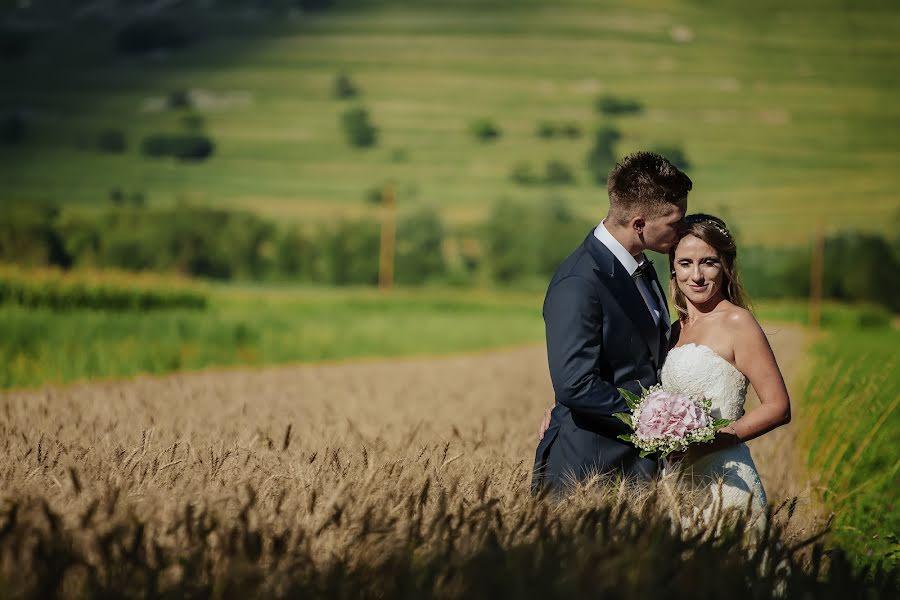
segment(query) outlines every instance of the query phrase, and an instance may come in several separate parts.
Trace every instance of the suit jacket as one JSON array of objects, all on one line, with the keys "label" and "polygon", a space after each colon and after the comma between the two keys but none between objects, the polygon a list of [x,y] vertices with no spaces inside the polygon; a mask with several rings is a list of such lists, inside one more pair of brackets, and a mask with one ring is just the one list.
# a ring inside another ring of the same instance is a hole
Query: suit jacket
[{"label": "suit jacket", "polygon": [[531,490],[534,494],[545,487],[559,491],[568,481],[584,479],[593,473],[618,472],[647,478],[655,474],[658,461],[641,457],[635,447],[616,438],[631,431],[612,414],[628,411],[627,403],[616,388],[622,387],[639,395],[641,386],[657,385],[667,346],[663,332],[664,323],[656,324],[632,278],[608,248],[595,237],[592,230],[585,240],[559,267],[549,285],[543,307],[549,368],[556,399],[549,427],[537,447]]}]

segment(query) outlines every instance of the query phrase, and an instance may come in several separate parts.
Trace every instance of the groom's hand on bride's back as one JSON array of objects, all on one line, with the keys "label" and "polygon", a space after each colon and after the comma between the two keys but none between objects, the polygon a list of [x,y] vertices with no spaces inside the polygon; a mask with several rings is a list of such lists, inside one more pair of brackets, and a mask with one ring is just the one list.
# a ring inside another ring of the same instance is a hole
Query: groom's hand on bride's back
[{"label": "groom's hand on bride's back", "polygon": [[538,441],[541,441],[546,431],[549,427],[551,418],[551,413],[553,408],[553,404],[547,408],[539,428],[539,434]]}]

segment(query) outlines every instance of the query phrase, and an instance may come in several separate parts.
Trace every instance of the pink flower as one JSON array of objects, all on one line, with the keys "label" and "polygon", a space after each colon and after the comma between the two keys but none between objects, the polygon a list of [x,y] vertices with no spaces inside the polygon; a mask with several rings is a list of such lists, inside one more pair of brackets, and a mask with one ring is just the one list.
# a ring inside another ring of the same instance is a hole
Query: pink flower
[{"label": "pink flower", "polygon": [[660,390],[650,394],[641,402],[639,418],[635,432],[639,439],[646,441],[661,438],[683,439],[689,432],[708,425],[708,421],[700,406],[688,397],[680,394]]}]

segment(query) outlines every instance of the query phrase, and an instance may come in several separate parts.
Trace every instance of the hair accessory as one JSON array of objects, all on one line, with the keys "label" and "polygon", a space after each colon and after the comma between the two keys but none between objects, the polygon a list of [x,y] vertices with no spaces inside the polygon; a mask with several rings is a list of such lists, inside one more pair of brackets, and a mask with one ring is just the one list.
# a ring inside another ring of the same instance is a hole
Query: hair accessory
[{"label": "hair accessory", "polygon": [[711,225],[725,237],[731,239],[732,237],[729,231],[720,220],[710,215],[700,213],[698,214],[686,216],[686,221],[691,224],[698,223],[703,223]]}]

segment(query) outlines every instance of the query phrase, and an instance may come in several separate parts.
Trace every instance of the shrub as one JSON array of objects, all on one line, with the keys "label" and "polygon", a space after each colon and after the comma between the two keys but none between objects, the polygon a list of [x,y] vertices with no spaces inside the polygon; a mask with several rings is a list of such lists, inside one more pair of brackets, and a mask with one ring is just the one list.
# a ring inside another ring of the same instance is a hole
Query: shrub
[{"label": "shrub", "polygon": [[514,182],[521,185],[531,185],[539,183],[539,178],[534,171],[530,163],[522,161],[515,164],[512,169],[510,175],[510,179]]},{"label": "shrub", "polygon": [[11,145],[15,145],[20,144],[26,140],[28,133],[28,124],[24,116],[17,112],[0,117],[0,143]]},{"label": "shrub", "polygon": [[320,256],[320,251],[313,237],[296,228],[291,228],[280,235],[276,241],[275,260],[275,267],[277,275],[282,278],[306,281],[313,281],[317,278],[316,266]]},{"label": "shrub", "polygon": [[199,134],[181,134],[177,135],[165,134],[154,134],[144,138],[141,148],[144,155],[152,157],[162,157],[169,156],[186,161],[201,161],[207,159],[214,153],[215,147],[213,142],[209,137]]},{"label": "shrub", "polygon": [[[885,276],[900,271],[900,260],[894,255],[887,240],[877,234],[849,231],[829,235],[825,240],[823,283],[823,297],[847,302],[876,304],[895,312],[900,312],[900,285],[896,277]],[[810,294],[810,266],[811,254],[808,248],[769,248],[752,246],[741,250],[740,267],[741,276],[750,295],[763,298],[804,298]]]},{"label": "shrub", "polygon": [[47,308],[58,311],[84,309],[90,310],[135,311],[178,308],[185,309],[206,309],[207,297],[203,292],[169,280],[162,280],[157,277],[137,276],[126,274],[76,273],[53,270],[25,270],[13,267],[0,267],[0,304],[8,303],[33,308]]},{"label": "shrub", "polygon": [[178,50],[184,48],[188,43],[188,37],[174,20],[162,18],[149,18],[131,22],[123,27],[116,36],[115,46],[117,51],[123,54],[138,55],[160,50]]},{"label": "shrub", "polygon": [[596,111],[609,116],[638,114],[643,111],[643,107],[637,100],[621,98],[610,95],[605,95],[600,97],[596,100],[595,107]]},{"label": "shrub", "polygon": [[123,206],[125,199],[125,195],[123,191],[119,188],[112,188],[109,192],[109,198],[112,204],[116,206]]},{"label": "shrub", "polygon": [[550,160],[545,164],[544,182],[550,184],[570,184],[575,182],[575,177],[571,168],[563,162],[558,160]]},{"label": "shrub", "polygon": [[172,147],[172,152],[174,157],[185,161],[202,161],[207,159],[213,155],[215,147],[211,139],[205,135],[195,134],[173,136]]},{"label": "shrub", "polygon": [[366,190],[364,197],[367,203],[375,205],[381,205],[383,202],[385,183],[380,185],[375,185]]},{"label": "shrub", "polygon": [[341,221],[334,229],[324,232],[319,239],[322,257],[322,269],[323,283],[335,285],[374,285],[378,283],[380,240],[380,229],[377,223],[366,221]]},{"label": "shrub", "polygon": [[536,136],[540,138],[548,139],[552,138],[556,136],[558,132],[557,127],[554,123],[547,121],[542,121],[538,123],[536,130]]},{"label": "shrub", "polygon": [[551,275],[562,261],[585,235],[589,225],[576,218],[563,198],[553,195],[536,207],[501,199],[494,207],[484,227],[485,257],[495,280],[500,283],[508,284],[535,276],[545,277]]},{"label": "shrub", "polygon": [[873,302],[886,307],[895,312],[900,312],[900,280],[894,275],[900,271],[900,263],[886,240],[877,234],[850,231],[826,237],[824,263],[827,267],[824,271],[824,286],[823,293],[825,297],[854,302]]},{"label": "shrub", "polygon": [[810,289],[810,277],[809,254],[807,248],[794,248],[790,247],[774,248],[755,246],[747,246],[740,249],[738,264],[741,279],[751,298],[798,298],[808,296]]},{"label": "shrub", "polygon": [[346,99],[356,97],[359,93],[359,89],[347,74],[341,73],[336,76],[333,85],[333,93],[335,98],[340,99]]},{"label": "shrub", "polygon": [[500,283],[509,283],[535,271],[533,256],[534,252],[534,241],[527,238],[530,232],[524,229],[529,222],[527,208],[523,205],[507,199],[501,199],[494,206],[486,223],[484,232],[485,254],[493,279]]},{"label": "shrub", "polygon": [[341,122],[348,141],[352,146],[359,147],[367,147],[374,146],[377,141],[377,128],[370,122],[368,111],[363,108],[353,108],[344,112],[341,117]]},{"label": "shrub", "polygon": [[608,126],[602,126],[596,131],[594,143],[586,158],[586,165],[594,180],[598,184],[605,184],[610,171],[616,163],[616,159],[617,153],[615,149],[615,145],[622,137],[620,132],[615,128]]},{"label": "shrub", "polygon": [[568,122],[560,125],[560,132],[564,137],[572,139],[580,138],[582,133],[580,126],[575,122]]},{"label": "shrub", "polygon": [[106,153],[124,153],[127,149],[127,144],[126,137],[123,131],[116,129],[103,130],[97,137],[96,144],[97,149]]},{"label": "shrub", "polygon": [[447,270],[443,250],[445,228],[438,212],[430,207],[421,207],[415,212],[405,217],[398,223],[395,262],[395,281],[401,284],[421,284],[430,279],[443,276]]},{"label": "shrub", "polygon": [[15,263],[19,265],[68,267],[71,263],[71,258],[66,251],[65,242],[55,225],[57,211],[54,207],[26,206],[5,207],[0,213],[0,261]]},{"label": "shrub", "polygon": [[188,90],[176,90],[171,92],[170,92],[166,100],[168,108],[174,110],[190,108],[193,106],[192,96]]},{"label": "shrub", "polygon": [[479,119],[470,123],[470,131],[476,138],[482,142],[490,142],[500,137],[501,132],[494,122],[488,119]]}]

